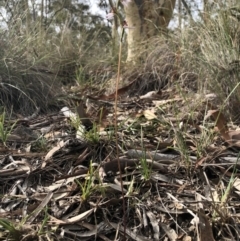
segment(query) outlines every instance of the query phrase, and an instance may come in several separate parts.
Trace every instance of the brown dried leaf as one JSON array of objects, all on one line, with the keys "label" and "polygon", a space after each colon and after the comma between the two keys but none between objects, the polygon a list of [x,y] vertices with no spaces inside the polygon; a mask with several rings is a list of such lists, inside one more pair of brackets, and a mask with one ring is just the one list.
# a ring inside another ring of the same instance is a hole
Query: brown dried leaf
[{"label": "brown dried leaf", "polygon": [[[136,81],[137,80],[134,80],[127,85],[119,89],[118,90],[118,96],[125,94],[129,89]],[[96,98],[91,97],[92,99],[107,100],[114,99],[116,95],[116,92],[113,93],[109,95],[102,95]]]},{"label": "brown dried leaf", "polygon": [[234,146],[240,146],[240,130],[236,130],[232,131],[229,131],[228,133],[229,137],[230,135],[231,145],[233,142]]},{"label": "brown dried leaf", "polygon": [[162,150],[169,147],[173,146],[173,140],[164,141],[160,139],[162,138],[155,137],[157,138],[154,138],[158,141],[157,148],[157,150]]},{"label": "brown dried leaf", "polygon": [[196,161],[195,165],[195,169],[196,169],[209,159],[208,155],[207,157],[202,157]]},{"label": "brown dried leaf", "polygon": [[215,241],[215,239],[214,239],[211,226],[207,217],[203,212],[204,211],[199,211],[201,212],[198,212],[200,222],[199,223],[200,237],[200,241]]},{"label": "brown dried leaf", "polygon": [[80,165],[85,159],[85,158],[90,154],[86,152],[88,152],[88,148],[87,148],[83,151],[84,152],[80,154],[77,159],[75,163],[75,166]]},{"label": "brown dried leaf", "polygon": [[225,141],[230,141],[231,139],[228,132],[227,122],[225,117],[221,111],[217,110],[209,110],[205,118],[208,118],[210,116],[214,119],[216,127],[217,127],[222,137]]}]

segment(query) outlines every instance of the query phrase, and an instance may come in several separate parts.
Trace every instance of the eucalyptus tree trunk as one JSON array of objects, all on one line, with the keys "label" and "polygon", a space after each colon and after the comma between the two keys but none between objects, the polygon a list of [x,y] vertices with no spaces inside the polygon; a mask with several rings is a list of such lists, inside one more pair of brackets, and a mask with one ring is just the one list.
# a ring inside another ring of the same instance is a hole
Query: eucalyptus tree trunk
[{"label": "eucalyptus tree trunk", "polygon": [[148,39],[158,34],[162,31],[166,30],[167,27],[172,17],[174,8],[175,6],[176,0],[132,0],[127,2],[129,4],[125,4],[124,8],[126,16],[126,21],[128,25],[128,32],[127,37],[128,47],[127,62],[136,62],[138,54],[142,51],[142,49],[146,47]]}]

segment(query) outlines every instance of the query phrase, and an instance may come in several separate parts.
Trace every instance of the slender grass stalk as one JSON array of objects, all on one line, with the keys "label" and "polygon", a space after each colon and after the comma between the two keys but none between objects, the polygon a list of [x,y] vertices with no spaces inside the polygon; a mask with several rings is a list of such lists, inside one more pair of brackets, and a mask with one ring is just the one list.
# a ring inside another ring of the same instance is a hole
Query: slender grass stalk
[{"label": "slender grass stalk", "polygon": [[5,146],[8,139],[8,137],[11,133],[13,129],[16,124],[16,122],[11,125],[9,125],[5,126],[6,118],[6,114],[5,109],[2,114],[0,116],[0,138]]},{"label": "slender grass stalk", "polygon": [[124,29],[122,26],[122,32],[120,42],[119,51],[118,68],[116,85],[115,96],[115,119],[114,123],[115,131],[115,135],[116,151],[118,163],[118,167],[120,175],[120,179],[122,196],[123,204],[122,202],[123,214],[123,221],[124,231],[123,236],[124,234],[124,240],[126,240],[126,221],[125,204],[124,195],[123,184],[121,168],[120,163],[119,156],[118,137],[118,127],[117,112],[118,96],[118,92],[120,77],[121,64],[122,52],[122,42],[124,34]]},{"label": "slender grass stalk", "polygon": [[84,183],[85,184],[81,184],[77,179],[76,181],[79,185],[81,189],[82,193],[81,197],[83,201],[86,201],[93,191],[94,189],[94,187],[92,186],[94,178],[94,173],[92,165],[92,162],[90,162],[90,164],[88,174]]},{"label": "slender grass stalk", "polygon": [[44,233],[44,226],[45,228],[49,219],[48,211],[48,207],[45,208],[43,223],[42,221],[42,223],[38,232],[38,235],[40,235]]}]

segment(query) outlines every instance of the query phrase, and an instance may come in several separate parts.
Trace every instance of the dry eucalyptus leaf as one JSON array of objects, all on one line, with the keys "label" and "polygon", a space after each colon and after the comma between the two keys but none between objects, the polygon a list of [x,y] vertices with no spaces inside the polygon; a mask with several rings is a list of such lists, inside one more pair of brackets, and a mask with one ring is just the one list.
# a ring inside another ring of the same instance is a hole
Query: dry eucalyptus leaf
[{"label": "dry eucalyptus leaf", "polygon": [[155,111],[149,110],[145,110],[143,111],[143,115],[144,115],[146,119],[150,120],[157,119],[157,117],[154,112]]}]

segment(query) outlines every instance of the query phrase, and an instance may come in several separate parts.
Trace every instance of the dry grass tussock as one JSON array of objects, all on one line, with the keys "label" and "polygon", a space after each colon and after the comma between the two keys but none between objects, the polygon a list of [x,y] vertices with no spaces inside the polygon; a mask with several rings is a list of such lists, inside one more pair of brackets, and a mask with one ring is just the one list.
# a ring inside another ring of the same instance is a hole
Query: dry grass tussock
[{"label": "dry grass tussock", "polygon": [[240,36],[239,21],[234,15],[234,9],[229,9],[227,10],[222,10],[216,15],[209,17],[209,18],[206,24],[194,23],[192,27],[184,29],[181,35],[181,51],[182,65],[185,71],[191,71],[197,78],[197,82],[198,90],[202,92],[210,91],[217,94],[218,104],[222,105],[224,111],[228,113],[228,116],[234,120],[239,120],[239,114],[235,107],[239,105],[240,98],[239,100],[239,81],[240,77],[239,72],[240,65],[239,58],[240,54],[239,43]]},{"label": "dry grass tussock", "polygon": [[[84,34],[79,38],[76,32],[66,28],[57,35],[52,33],[51,29],[41,30],[38,26],[34,26],[31,31],[27,31],[18,23],[14,23],[10,33],[2,32],[1,39],[1,62],[0,62],[2,85],[0,93],[0,101],[4,107],[12,108],[26,114],[31,114],[38,106],[44,111],[56,105],[56,93],[59,94],[61,84],[76,83],[81,86],[87,83],[93,85],[104,86],[105,82],[115,75],[117,69],[116,58],[111,55],[111,48],[108,44],[102,45],[99,41],[103,36],[101,30],[90,37]],[[140,95],[152,90],[158,90],[171,85],[175,85],[204,93],[211,92],[217,93],[218,104],[223,105],[228,111],[231,118],[236,119],[235,107],[239,101],[239,89],[238,85],[239,73],[239,28],[238,22],[231,11],[222,10],[219,14],[209,17],[208,24],[195,23],[179,32],[169,33],[168,36],[155,38],[149,41],[147,50],[139,52],[141,63],[133,66],[122,62],[121,75],[121,86],[134,82],[128,94],[131,96],[136,94]],[[105,85],[108,93],[114,91],[116,78]]]},{"label": "dry grass tussock", "polygon": [[106,51],[103,49],[99,50],[99,46],[95,45],[96,41],[99,36],[101,31],[94,33],[90,43],[88,34],[82,33],[81,37],[77,36],[77,33],[67,28],[58,34],[52,32],[50,28],[45,30],[36,25],[29,27],[29,29],[24,28],[21,24],[14,22],[9,31],[1,30],[0,45],[1,43],[0,58],[0,69],[1,73],[0,104],[8,110],[11,110],[26,115],[32,114],[38,107],[43,112],[54,110],[61,103],[57,103],[56,98],[61,91],[61,86],[77,82],[78,69],[84,69],[84,78],[80,81],[86,82],[91,79],[92,73],[86,73],[88,68],[84,66],[94,65],[98,60]]},{"label": "dry grass tussock", "polygon": [[[139,55],[137,57],[139,61],[133,64],[122,62],[120,85],[122,87],[128,85],[129,83],[133,83],[128,91],[129,96],[140,95],[144,94],[150,91],[157,91],[172,86],[177,86],[180,88],[188,88],[193,91],[202,90],[204,86],[200,84],[202,71],[199,67],[199,62],[197,58],[198,53],[188,54],[192,51],[190,46],[186,42],[186,46],[183,46],[183,42],[179,41],[180,37],[178,33],[169,33],[168,35],[155,37],[149,40],[148,39],[147,48],[143,48],[139,51]],[[116,75],[107,83],[108,93],[115,91]],[[192,36],[184,36],[191,46]]]},{"label": "dry grass tussock", "polygon": [[[179,88],[188,88],[189,90],[203,94],[213,93],[217,95],[216,103],[220,106],[230,119],[237,121],[239,120],[239,114],[236,107],[239,105],[239,80],[240,66],[239,55],[240,51],[239,46],[240,32],[239,25],[239,21],[236,15],[237,8],[224,9],[209,18],[206,24],[199,22],[195,22],[180,31],[171,32],[166,36],[162,36],[149,40],[147,50],[139,51],[139,59],[142,59],[141,63],[129,67],[128,63],[123,64],[120,84],[124,86],[134,81],[134,83],[128,93],[130,95],[143,94],[149,91],[162,89],[163,87],[176,86]],[[112,78],[109,90],[113,91],[115,86],[116,78]]]},{"label": "dry grass tussock", "polygon": [[139,59],[142,59],[141,63],[135,65],[129,68],[128,64],[126,67],[127,71],[122,73],[122,79],[127,82],[135,81],[135,83],[129,94],[131,95],[138,94],[140,95],[153,90],[159,90],[172,83],[177,79],[177,59],[175,54],[174,49],[170,48],[168,44],[164,43],[160,38],[155,38],[148,42],[149,46],[148,51],[144,51],[139,54]]}]

